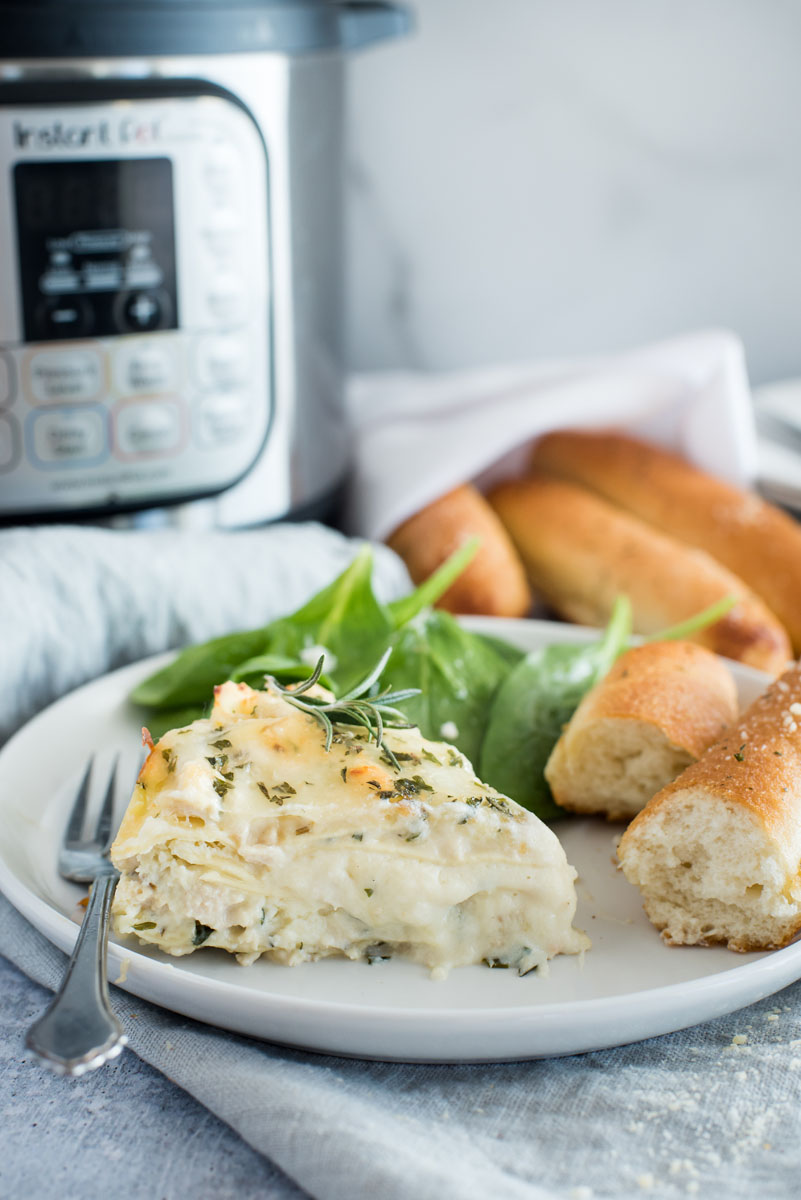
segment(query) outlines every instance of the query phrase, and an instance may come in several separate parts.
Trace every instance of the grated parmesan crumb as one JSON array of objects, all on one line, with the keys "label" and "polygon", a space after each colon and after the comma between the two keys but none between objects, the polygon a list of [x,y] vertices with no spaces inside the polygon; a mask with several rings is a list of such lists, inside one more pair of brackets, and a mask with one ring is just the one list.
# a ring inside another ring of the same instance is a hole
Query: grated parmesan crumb
[{"label": "grated parmesan crumb", "polygon": [[117,979],[112,982],[119,986],[126,982],[131,961],[130,957],[125,957],[121,960],[120,967],[120,971]]}]

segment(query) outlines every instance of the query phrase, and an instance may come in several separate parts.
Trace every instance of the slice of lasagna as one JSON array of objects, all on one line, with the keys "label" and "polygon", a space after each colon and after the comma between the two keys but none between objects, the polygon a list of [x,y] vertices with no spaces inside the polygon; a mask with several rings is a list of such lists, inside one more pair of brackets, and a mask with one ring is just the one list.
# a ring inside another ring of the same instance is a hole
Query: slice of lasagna
[{"label": "slice of lasagna", "polygon": [[150,752],[110,855],[121,874],[114,906],[115,928],[176,956],[203,946],[231,951],[246,965],[262,954],[288,965],[332,955],[371,959],[403,954],[440,973],[452,966],[480,962],[528,971],[560,953],[576,953],[588,947],[588,939],[571,926],[576,904],[573,871],[555,834],[532,814],[476,779],[469,761],[450,745],[426,741],[416,728],[385,730],[382,747],[359,726],[336,726],[329,751],[321,724],[273,690],[261,692],[230,681],[218,687],[212,716],[166,734]]}]

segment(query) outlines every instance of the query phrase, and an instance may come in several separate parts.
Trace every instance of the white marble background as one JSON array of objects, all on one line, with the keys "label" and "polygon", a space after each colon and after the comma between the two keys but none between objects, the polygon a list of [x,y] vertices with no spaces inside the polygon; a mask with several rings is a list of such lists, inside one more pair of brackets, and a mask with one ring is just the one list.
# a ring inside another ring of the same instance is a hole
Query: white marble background
[{"label": "white marble background", "polygon": [[413,37],[361,53],[350,66],[349,241],[350,361],[355,368],[402,366],[437,368],[611,350],[701,326],[726,325],[744,337],[752,379],[757,382],[801,373],[801,0],[414,0],[418,28]]}]

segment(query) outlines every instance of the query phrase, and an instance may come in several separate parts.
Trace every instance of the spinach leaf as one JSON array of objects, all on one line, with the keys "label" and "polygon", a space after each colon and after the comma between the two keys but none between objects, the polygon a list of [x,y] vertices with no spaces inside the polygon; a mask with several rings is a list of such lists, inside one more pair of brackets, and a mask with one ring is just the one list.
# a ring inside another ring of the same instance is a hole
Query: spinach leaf
[{"label": "spinach leaf", "polygon": [[[430,610],[421,614],[399,631],[381,682],[396,689],[420,688],[421,694],[404,702],[403,710],[410,721],[420,726],[423,735],[428,738],[453,742],[477,766],[490,701],[509,668],[508,658],[493,644],[493,640],[466,630],[448,613],[438,610]],[[451,737],[443,733],[442,727],[449,723],[456,727],[457,733]]]},{"label": "spinach leaf", "polygon": [[154,709],[149,712],[146,718],[146,725],[154,741],[158,741],[165,733],[188,725],[200,718],[208,715],[210,703],[193,705],[179,708]]},{"label": "spinach leaf", "polygon": [[172,708],[206,703],[215,685],[230,678],[240,663],[253,656],[265,651],[269,635],[269,626],[250,631],[234,633],[216,638],[199,645],[187,647],[172,662],[140,683],[130,695],[134,703],[149,708]]},{"label": "spinach leaf", "polygon": [[688,639],[698,632],[719,620],[729,612],[738,602],[738,597],[734,595],[727,595],[712,605],[687,619],[656,633],[643,638],[642,641],[647,643],[660,641]]},{"label": "spinach leaf", "polygon": [[243,667],[255,675],[254,660],[279,661],[284,666],[272,668],[272,673],[290,669],[294,663],[300,668],[302,651],[314,645],[323,645],[337,658],[337,666],[327,672],[337,690],[345,690],[359,681],[373,666],[387,646],[393,625],[387,610],[374,596],[371,583],[372,555],[369,547],[364,547],[341,575],[292,615],[280,618],[256,630],[232,633],[183,650],[174,661],[139,684],[130,695],[134,703],[152,709],[171,709],[204,704],[209,701],[214,686],[232,677],[242,677]]},{"label": "spinach leaf", "polygon": [[516,665],[525,656],[525,652],[518,647],[499,638],[492,635],[482,634],[474,634],[489,647],[494,650],[507,663],[510,668]]},{"label": "spinach leaf", "polygon": [[[316,664],[277,654],[261,654],[246,660],[237,667],[230,678],[237,682],[242,681],[257,689],[264,687],[264,675],[270,675],[283,682],[301,681],[307,678]],[[320,682],[327,687],[332,687],[330,678],[321,673]]]},{"label": "spinach leaf", "polygon": [[302,651],[316,645],[324,647],[334,656],[335,662],[324,665],[336,694],[347,691],[361,681],[372,669],[385,651],[394,627],[387,608],[378,601],[372,589],[372,553],[369,546],[364,546],[342,574],[291,616],[278,620],[268,627],[269,639],[263,651],[299,659]]},{"label": "spinach leaf", "polygon": [[552,644],[529,654],[510,672],[498,690],[491,707],[479,764],[481,778],[546,821],[565,814],[554,802],[543,772],[549,756],[565,724],[586,692],[605,675],[617,657],[626,647],[630,633],[631,611],[628,601],[622,598],[617,603],[605,635],[598,641],[587,644]]},{"label": "spinach leaf", "polygon": [[425,608],[433,606],[470,563],[481,545],[479,537],[472,537],[450,555],[447,560],[412,592],[388,605],[388,611],[395,627],[400,628]]}]

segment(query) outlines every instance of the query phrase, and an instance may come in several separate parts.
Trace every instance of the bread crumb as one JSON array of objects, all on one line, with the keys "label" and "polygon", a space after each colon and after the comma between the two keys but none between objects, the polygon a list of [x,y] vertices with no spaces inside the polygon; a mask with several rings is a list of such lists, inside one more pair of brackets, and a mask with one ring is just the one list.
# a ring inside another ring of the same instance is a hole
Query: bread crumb
[{"label": "bread crumb", "polygon": [[743,1045],[747,1043],[748,1039],[747,1035],[743,1034],[737,1034],[732,1037],[731,1044],[734,1045]]},{"label": "bread crumb", "polygon": [[116,985],[121,985],[126,982],[131,961],[129,957],[125,957],[121,960],[120,967],[120,971],[117,979],[112,982]]},{"label": "bread crumb", "polygon": [[636,1182],[641,1189],[646,1190],[653,1188],[655,1182],[654,1177],[651,1173],[645,1173],[637,1177]]},{"label": "bread crumb", "polygon": [[774,1013],[769,1013],[765,1015],[765,1020],[773,1022],[779,1020],[778,1014]]}]

